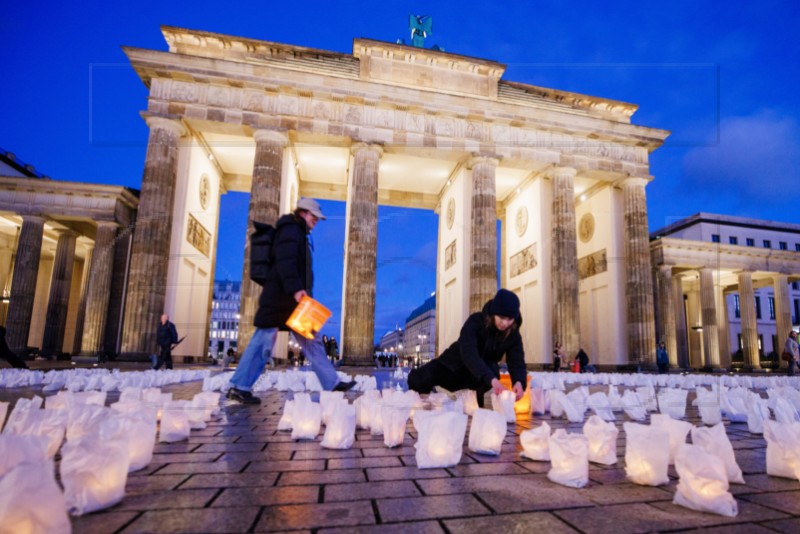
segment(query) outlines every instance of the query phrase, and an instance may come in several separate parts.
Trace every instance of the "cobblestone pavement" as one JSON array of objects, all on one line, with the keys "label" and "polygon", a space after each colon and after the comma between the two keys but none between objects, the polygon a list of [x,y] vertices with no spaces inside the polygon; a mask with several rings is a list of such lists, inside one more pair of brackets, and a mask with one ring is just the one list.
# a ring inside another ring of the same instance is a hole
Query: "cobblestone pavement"
[{"label": "cobblestone pavement", "polygon": [[[402,447],[387,448],[380,437],[358,429],[354,446],[347,451],[321,448],[322,432],[315,441],[291,441],[290,433],[276,431],[286,393],[271,391],[260,394],[262,406],[243,406],[223,399],[221,413],[203,430],[193,431],[188,441],[171,444],[157,443],[152,463],[142,471],[129,474],[126,496],[120,505],[72,520],[75,533],[188,533],[305,531],[325,533],[344,532],[561,532],[622,533],[678,530],[720,532],[800,532],[800,482],[765,475],[765,439],[749,433],[746,424],[725,424],[739,464],[745,475],[746,485],[730,485],[739,505],[739,516],[730,518],[687,510],[671,503],[678,477],[670,466],[670,484],[660,487],[637,486],[626,480],[624,468],[625,435],[621,426],[626,416],[619,417],[618,464],[611,466],[590,465],[590,485],[577,490],[552,483],[545,477],[550,464],[521,459],[518,434],[545,419],[552,427],[580,433],[582,425],[545,417],[525,418],[510,426],[500,456],[486,456],[470,452],[466,445],[459,465],[444,469],[417,469],[415,462],[415,432],[410,421]],[[202,388],[199,381],[161,388],[178,399],[191,397]],[[31,389],[0,390],[0,400],[10,400],[39,393]],[[691,406],[691,393],[686,420],[699,425],[697,410]],[[351,402],[359,394],[350,392]]]}]

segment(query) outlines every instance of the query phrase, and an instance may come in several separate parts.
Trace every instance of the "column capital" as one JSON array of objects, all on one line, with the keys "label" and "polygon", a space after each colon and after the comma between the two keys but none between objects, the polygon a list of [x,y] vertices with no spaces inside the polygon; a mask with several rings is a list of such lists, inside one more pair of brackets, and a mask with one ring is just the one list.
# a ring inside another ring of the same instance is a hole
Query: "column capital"
[{"label": "column capital", "polygon": [[155,115],[144,115],[145,122],[151,130],[158,128],[169,130],[175,133],[179,137],[185,136],[188,132],[184,125],[176,118],[172,118]]},{"label": "column capital", "polygon": [[36,223],[45,224],[46,219],[43,215],[39,214],[21,214],[20,216],[24,225],[26,222],[34,224]]},{"label": "column capital", "polygon": [[554,166],[548,173],[551,177],[560,176],[564,176],[573,178],[577,175],[578,171],[576,168],[565,166]]},{"label": "column capital", "polygon": [[285,132],[274,130],[260,129],[253,132],[253,137],[256,143],[271,142],[284,147],[288,145],[289,139]]},{"label": "column capital", "polygon": [[383,146],[377,144],[373,144],[361,142],[357,142],[352,145],[350,149],[352,155],[355,156],[359,152],[363,150],[370,150],[376,152],[378,158],[381,158],[384,152]]},{"label": "column capital", "polygon": [[634,187],[638,186],[644,188],[649,182],[649,180],[643,177],[629,176],[620,181],[619,185],[623,187]]},{"label": "column capital", "polygon": [[98,228],[102,227],[107,228],[112,228],[116,229],[120,226],[118,222],[109,220],[95,220],[94,222]]},{"label": "column capital", "polygon": [[492,167],[497,167],[499,163],[499,157],[488,155],[473,154],[466,162],[466,169],[471,170],[478,165],[488,165]]}]

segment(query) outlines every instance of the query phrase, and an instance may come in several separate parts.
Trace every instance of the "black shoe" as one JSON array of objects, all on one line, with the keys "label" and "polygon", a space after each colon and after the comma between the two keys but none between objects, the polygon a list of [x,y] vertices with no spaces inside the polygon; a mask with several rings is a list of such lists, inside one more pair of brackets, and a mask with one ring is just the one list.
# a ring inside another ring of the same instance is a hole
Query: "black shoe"
[{"label": "black shoe", "polygon": [[355,381],[351,381],[345,382],[340,381],[340,382],[335,385],[337,386],[334,386],[333,391],[340,391],[344,392],[348,391],[353,388],[356,384],[356,382]]},{"label": "black shoe", "polygon": [[234,400],[243,404],[261,404],[261,400],[257,397],[254,396],[251,392],[237,389],[238,388],[230,388],[226,396],[229,399]]}]

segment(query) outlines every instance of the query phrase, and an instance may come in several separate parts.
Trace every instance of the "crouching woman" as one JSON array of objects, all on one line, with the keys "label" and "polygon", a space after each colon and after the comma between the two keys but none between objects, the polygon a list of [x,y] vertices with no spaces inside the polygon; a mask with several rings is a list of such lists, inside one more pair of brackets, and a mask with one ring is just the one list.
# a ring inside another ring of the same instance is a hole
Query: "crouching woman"
[{"label": "crouching woman", "polygon": [[408,377],[409,388],[420,393],[430,393],[435,385],[451,391],[470,388],[476,391],[479,406],[483,407],[483,396],[490,390],[499,395],[504,389],[499,379],[499,363],[504,354],[513,385],[512,390],[518,400],[522,398],[527,380],[523,346],[519,328],[522,322],[519,298],[512,292],[501,288],[492,300],[486,303],[481,311],[470,315],[462,328],[458,339],[437,358],[418,369],[412,370]]}]

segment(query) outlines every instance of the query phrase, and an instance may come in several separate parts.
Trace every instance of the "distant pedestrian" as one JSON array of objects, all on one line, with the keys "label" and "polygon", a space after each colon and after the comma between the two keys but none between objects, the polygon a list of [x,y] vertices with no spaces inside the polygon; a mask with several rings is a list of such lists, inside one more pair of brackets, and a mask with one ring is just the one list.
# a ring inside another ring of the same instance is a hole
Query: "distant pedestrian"
[{"label": "distant pedestrian", "polygon": [[169,321],[169,316],[163,313],[157,331],[157,343],[161,349],[154,369],[158,371],[164,364],[168,370],[173,369],[173,363],[171,354],[172,346],[178,343],[178,335],[175,325]]},{"label": "distant pedestrian", "polygon": [[553,372],[560,372],[561,366],[564,361],[565,353],[563,346],[560,342],[556,342],[553,352]]},{"label": "distant pedestrian", "polygon": [[789,376],[793,376],[795,372],[795,368],[800,361],[800,348],[798,345],[797,334],[793,329],[788,336],[785,345],[784,352],[789,358],[787,372]]},{"label": "distant pedestrian", "polygon": [[665,344],[662,340],[657,347],[656,356],[656,361],[658,369],[658,374],[667,374],[669,367],[669,359]]}]

